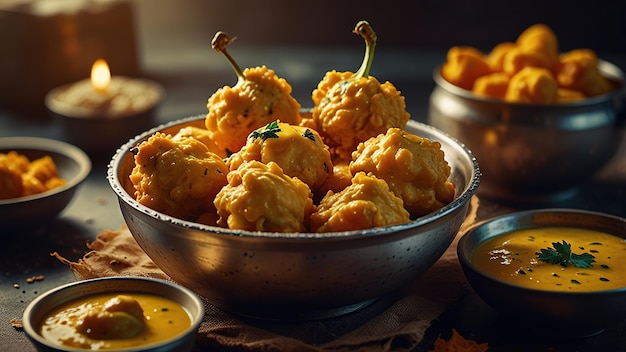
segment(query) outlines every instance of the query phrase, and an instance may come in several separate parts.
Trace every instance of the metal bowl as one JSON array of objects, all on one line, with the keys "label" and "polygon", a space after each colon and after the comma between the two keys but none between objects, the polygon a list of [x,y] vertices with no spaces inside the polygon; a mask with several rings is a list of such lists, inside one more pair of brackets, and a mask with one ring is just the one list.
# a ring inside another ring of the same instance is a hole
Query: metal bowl
[{"label": "metal bowl", "polygon": [[16,151],[32,160],[48,155],[54,160],[60,177],[66,180],[66,184],[42,193],[16,198],[0,200],[0,223],[4,228],[19,229],[29,228],[42,225],[54,218],[65,209],[72,199],[78,187],[88,175],[91,169],[91,162],[88,156],[80,149],[72,145],[57,140],[33,137],[6,137],[0,139],[0,153],[6,153],[10,151]]},{"label": "metal bowl", "polygon": [[619,84],[619,88],[611,93],[577,102],[548,105],[542,104],[509,103],[500,100],[477,97],[471,92],[449,83],[440,75],[440,66],[433,71],[433,78],[436,84],[430,96],[428,123],[455,137],[472,150],[481,166],[483,176],[479,195],[498,200],[531,201],[557,201],[571,197],[579,185],[603,167],[614,155],[624,134],[622,128],[626,92],[623,73],[617,66],[602,60],[599,67],[602,74]]},{"label": "metal bowl", "polygon": [[470,199],[478,187],[480,175],[478,164],[469,150],[451,137],[432,127],[412,121],[406,126],[409,132],[440,142],[451,167],[451,180],[457,188],[456,198],[440,210],[405,224],[359,231],[330,233],[275,233],[232,230],[183,221],[152,210],[138,203],[134,198],[129,176],[134,165],[133,154],[128,150],[158,131],[174,133],[184,126],[192,124],[203,126],[205,116],[195,116],[147,131],[123,145],[113,157],[108,170],[108,179],[119,200],[123,215],[132,235],[143,249],[164,272],[178,282],[203,296],[216,306],[235,314],[268,319],[318,319],[336,316],[361,308],[388,294],[404,287],[436,262],[450,245],[466,215]]},{"label": "metal bowl", "polygon": [[52,343],[41,336],[38,329],[47,315],[56,308],[75,299],[95,294],[118,293],[136,293],[156,294],[174,301],[184,307],[191,316],[191,326],[180,335],[164,341],[149,345],[119,350],[130,352],[153,351],[166,352],[191,351],[194,345],[197,331],[204,316],[204,306],[202,301],[196,294],[185,288],[167,281],[151,278],[129,277],[107,277],[74,282],[55,288],[40,295],[28,305],[23,314],[23,325],[25,333],[40,352],[65,351],[86,351],[91,349],[61,347]]},{"label": "metal bowl", "polygon": [[499,280],[483,273],[472,264],[471,257],[476,247],[490,239],[515,230],[545,227],[571,227],[588,229],[607,233],[626,238],[626,219],[596,212],[570,209],[541,209],[515,213],[497,217],[486,221],[474,227],[462,236],[457,247],[458,258],[467,279],[474,291],[489,305],[506,317],[515,317],[505,319],[508,323],[521,325],[526,333],[532,330],[537,333],[578,336],[588,336],[597,334],[613,323],[623,320],[626,316],[626,287],[614,290],[583,292],[560,292],[526,288]]}]

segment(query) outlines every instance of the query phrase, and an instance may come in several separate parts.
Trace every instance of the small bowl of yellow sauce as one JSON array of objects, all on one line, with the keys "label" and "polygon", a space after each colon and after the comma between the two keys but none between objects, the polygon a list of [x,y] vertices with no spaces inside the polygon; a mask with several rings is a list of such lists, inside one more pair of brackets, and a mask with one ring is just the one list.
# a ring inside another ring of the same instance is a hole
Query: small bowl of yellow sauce
[{"label": "small bowl of yellow sauce", "polygon": [[176,284],[158,279],[131,277],[111,277],[80,281],[64,285],[44,293],[28,305],[23,316],[24,331],[39,351],[78,351],[99,350],[122,351],[188,351],[192,350],[198,328],[204,316],[204,306],[200,298],[189,290]]},{"label": "small bowl of yellow sauce", "polygon": [[574,209],[540,209],[520,212],[501,216],[480,223],[463,234],[458,244],[457,251],[460,263],[467,279],[474,291],[509,323],[525,327],[528,332],[540,332],[574,336],[590,336],[601,332],[609,325],[626,318],[626,277],[623,265],[626,260],[626,219],[608,214]]}]

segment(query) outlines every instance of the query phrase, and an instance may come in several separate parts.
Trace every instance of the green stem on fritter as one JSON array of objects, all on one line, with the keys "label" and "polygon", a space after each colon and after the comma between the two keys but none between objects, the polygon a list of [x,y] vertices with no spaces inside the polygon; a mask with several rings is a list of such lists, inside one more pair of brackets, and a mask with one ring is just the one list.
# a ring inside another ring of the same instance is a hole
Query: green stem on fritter
[{"label": "green stem on fritter", "polygon": [[352,77],[356,79],[363,77],[368,77],[370,69],[372,65],[377,38],[377,37],[373,29],[367,21],[363,20],[357,23],[353,31],[355,33],[360,35],[365,41],[366,47],[364,58],[362,63],[360,67],[356,73]]},{"label": "green stem on fritter", "polygon": [[213,49],[218,52],[223,54],[227,59],[231,65],[237,76],[239,82],[245,80],[245,77],[243,71],[226,49],[227,46],[236,40],[236,37],[231,38],[224,32],[218,31],[213,38],[211,44]]}]

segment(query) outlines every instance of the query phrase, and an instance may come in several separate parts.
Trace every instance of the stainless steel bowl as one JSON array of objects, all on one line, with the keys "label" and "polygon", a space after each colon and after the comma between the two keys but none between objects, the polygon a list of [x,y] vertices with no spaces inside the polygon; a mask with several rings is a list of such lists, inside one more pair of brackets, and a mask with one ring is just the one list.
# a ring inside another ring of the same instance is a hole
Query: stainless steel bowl
[{"label": "stainless steel bowl", "polygon": [[558,335],[587,336],[597,334],[613,323],[623,320],[626,316],[626,287],[613,290],[585,292],[560,292],[526,288],[499,280],[483,273],[472,264],[471,257],[476,247],[488,240],[514,230],[553,226],[583,228],[607,233],[626,238],[626,219],[602,213],[570,209],[539,209],[500,216],[486,221],[471,229],[460,238],[457,249],[458,257],[465,275],[475,292],[488,304],[505,317],[515,317],[505,321],[522,326],[525,332],[532,332],[554,336]]},{"label": "stainless steel bowl", "polygon": [[172,133],[189,124],[203,126],[205,116],[195,116],[147,131],[123,145],[113,157],[108,170],[108,179],[118,198],[125,221],[137,242],[161,269],[176,281],[205,297],[213,304],[232,313],[266,319],[316,319],[335,316],[363,307],[388,294],[404,287],[436,262],[450,245],[466,215],[470,199],[478,187],[480,175],[478,164],[469,150],[451,137],[432,127],[412,121],[407,126],[408,131],[440,142],[451,167],[451,181],[456,185],[457,193],[455,200],[438,211],[405,224],[359,231],[321,234],[311,233],[277,233],[238,231],[183,221],[152,210],[134,200],[129,178],[134,162],[130,149],[157,131]]},{"label": "stainless steel bowl", "polygon": [[185,308],[190,315],[191,321],[191,326],[179,335],[164,341],[149,345],[124,349],[118,351],[139,352],[153,351],[164,352],[192,351],[197,331],[204,316],[204,306],[202,301],[196,294],[185,288],[170,282],[151,278],[129,277],[107,277],[74,282],[55,288],[40,295],[28,305],[23,314],[23,324],[25,333],[38,350],[42,352],[71,351],[86,351],[91,349],[86,349],[63,347],[54,344],[42,337],[38,330],[48,313],[64,304],[79,298],[95,294],[118,293],[138,293],[157,294],[172,300]]},{"label": "stainless steel bowl", "polygon": [[481,98],[448,82],[440,75],[440,66],[434,70],[433,77],[436,84],[430,97],[428,123],[455,137],[472,150],[481,166],[483,176],[478,194],[492,199],[522,201],[555,201],[567,198],[575,193],[576,188],[604,166],[613,157],[623,136],[624,105],[626,93],[623,72],[615,65],[601,60],[600,69],[603,74],[620,85],[618,89],[611,93],[577,102],[552,105],[509,103],[499,100]]}]

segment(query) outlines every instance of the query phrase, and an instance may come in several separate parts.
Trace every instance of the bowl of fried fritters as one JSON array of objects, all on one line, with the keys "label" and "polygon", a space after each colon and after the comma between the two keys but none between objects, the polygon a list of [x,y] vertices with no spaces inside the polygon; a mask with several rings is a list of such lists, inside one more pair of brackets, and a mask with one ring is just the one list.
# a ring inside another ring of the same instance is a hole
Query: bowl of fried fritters
[{"label": "bowl of fried fritters", "polygon": [[0,222],[5,229],[22,231],[26,229],[33,229],[44,225],[56,217],[69,205],[81,183],[87,178],[91,169],[91,160],[82,150],[75,146],[58,140],[36,137],[5,137],[0,139]]},{"label": "bowl of fried fritters", "polygon": [[[196,168],[188,160],[176,162],[166,156],[136,161],[140,154],[140,146],[156,136],[179,136],[190,128],[203,129],[205,116],[192,116],[157,127],[138,136],[121,147],[112,159],[108,172],[108,180],[118,198],[123,215],[131,233],[140,246],[163,271],[176,281],[205,297],[213,305],[232,313],[260,318],[314,319],[332,317],[364,307],[387,295],[402,289],[435,263],[450,245],[466,216],[470,199],[479,185],[480,173],[478,165],[470,150],[446,134],[428,125],[413,121],[408,121],[405,132],[438,142],[451,170],[448,179],[454,190],[452,199],[437,209],[398,223],[354,230],[311,230],[310,224],[301,231],[293,229],[287,221],[283,232],[278,224],[269,231],[229,228],[228,223],[241,223],[245,217],[252,218],[264,208],[268,213],[286,206],[280,198],[289,199],[290,191],[278,191],[279,196],[266,196],[265,201],[253,200],[251,195],[228,198],[220,194],[208,200],[227,199],[231,207],[242,202],[246,204],[239,217],[223,224],[211,224],[211,216],[200,215],[193,219],[183,219],[180,213],[173,216],[164,212],[174,212],[184,207],[164,206],[157,210],[138,201],[137,190],[142,183],[130,180],[138,169],[153,160],[156,168],[177,164],[186,171],[174,176],[170,173],[162,178],[193,179],[187,174]],[[224,189],[236,184],[252,189],[251,193],[266,192],[262,182],[270,188],[278,187],[270,181],[275,175],[233,175]],[[284,220],[269,219],[269,214],[259,222],[276,224]],[[364,215],[368,219],[377,217],[373,212]],[[167,194],[179,192],[174,186]],[[342,220],[351,222],[350,215]],[[151,145],[154,150],[165,149]],[[191,188],[195,185],[182,182]]]},{"label": "bowl of fried fritters", "polygon": [[[142,248],[169,277],[206,298],[211,304],[234,314],[256,318],[297,320],[329,318],[357,310],[406,287],[444,255],[462,224],[480,180],[480,169],[470,150],[453,138],[432,127],[409,119],[404,97],[390,81],[382,83],[368,73],[377,36],[367,21],[359,21],[353,30],[366,41],[364,63],[356,73],[328,71],[312,92],[313,108],[304,110],[291,94],[292,86],[265,65],[241,70],[230,55],[225,55],[238,76],[237,84],[218,89],[207,100],[207,114],[189,117],[149,130],[126,143],[115,154],[108,168],[108,181],[116,194],[129,231]],[[219,31],[211,42],[214,49],[224,54],[232,38]]]},{"label": "bowl of fried fritters", "polygon": [[451,48],[444,63],[433,70],[434,88],[430,97],[428,123],[457,138],[472,150],[480,163],[483,176],[479,196],[502,201],[544,204],[554,204],[571,199],[588,181],[610,162],[615,155],[624,136],[626,94],[623,71],[616,65],[601,58],[593,50],[582,48],[567,51],[560,49],[557,35],[546,25],[536,24],[523,31],[515,41],[498,43],[489,53],[484,53],[473,47],[456,46]]}]

